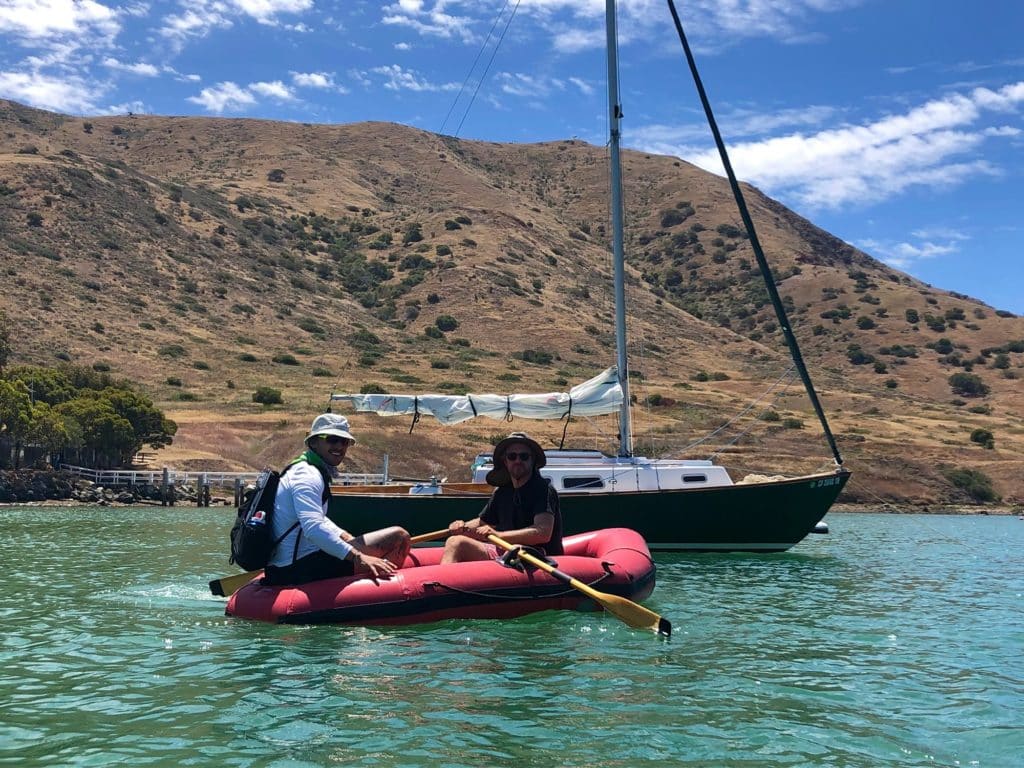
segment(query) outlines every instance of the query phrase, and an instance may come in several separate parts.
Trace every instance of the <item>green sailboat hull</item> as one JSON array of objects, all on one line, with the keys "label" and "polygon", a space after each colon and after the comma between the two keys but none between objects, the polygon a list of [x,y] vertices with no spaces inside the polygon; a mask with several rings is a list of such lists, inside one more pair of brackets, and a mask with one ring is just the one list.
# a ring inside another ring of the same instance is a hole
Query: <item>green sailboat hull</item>
[{"label": "green sailboat hull", "polygon": [[[653,551],[785,551],[804,539],[823,518],[847,482],[850,473],[843,471],[784,480],[709,488],[631,492],[560,494],[565,535],[610,527],[629,527],[639,532]],[[486,501],[486,494],[441,493],[421,495],[406,493],[352,493],[342,490],[330,499],[329,517],[351,532],[361,532],[399,524],[414,535],[447,527],[452,520],[476,518]]]}]

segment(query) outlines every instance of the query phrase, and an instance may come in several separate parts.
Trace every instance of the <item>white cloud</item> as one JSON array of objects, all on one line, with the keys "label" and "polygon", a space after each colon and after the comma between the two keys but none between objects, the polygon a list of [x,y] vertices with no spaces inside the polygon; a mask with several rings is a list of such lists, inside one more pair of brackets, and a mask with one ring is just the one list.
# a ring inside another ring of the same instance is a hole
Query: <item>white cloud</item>
[{"label": "white cloud", "polygon": [[[231,81],[222,82],[202,90],[198,96],[188,97],[188,101],[201,105],[207,111],[217,113],[240,111],[257,104],[260,98],[267,98],[282,101],[294,101],[298,99],[292,87],[279,80],[254,82],[242,87]],[[293,82],[298,86],[320,83],[317,87],[332,87],[330,76],[323,73],[304,74],[300,73],[292,73]]]},{"label": "white cloud", "polygon": [[99,110],[94,114],[111,115],[142,114],[146,112],[145,106],[142,101],[135,100],[129,102],[108,106]]},{"label": "white cloud", "polygon": [[918,229],[911,232],[914,237],[925,240],[931,240],[940,239],[961,241],[970,239],[968,235],[958,230],[944,227],[924,229]]},{"label": "white cloud", "polygon": [[14,72],[0,72],[0,94],[35,107],[66,113],[87,114],[95,112],[96,108],[95,104],[105,91],[103,87],[77,77],[64,77],[58,78],[36,73]]},{"label": "white cloud", "polygon": [[372,89],[374,85],[373,81],[369,78],[365,72],[354,69],[349,69],[347,74],[351,81],[360,86],[366,89]]},{"label": "white cloud", "polygon": [[[926,103],[903,114],[889,116],[861,125],[846,126],[807,135],[800,133],[735,144],[728,149],[736,175],[765,188],[770,194],[792,198],[809,209],[834,208],[844,204],[878,202],[913,186],[953,186],[975,176],[999,174],[999,167],[977,155],[985,140],[1016,135],[1011,131],[981,126],[985,110],[1012,111],[1024,103],[1024,82],[1011,84],[997,90],[976,88],[967,95],[955,94]],[[717,150],[707,150],[695,153],[688,146],[675,153],[714,173],[724,173]]]},{"label": "white cloud", "polygon": [[125,72],[141,76],[152,77],[159,75],[160,69],[151,64],[141,62],[133,64],[124,63],[112,57],[103,58],[102,64],[108,68],[118,71]]},{"label": "white cloud", "polygon": [[854,243],[858,248],[873,255],[893,267],[904,271],[921,261],[933,259],[957,253],[959,249],[958,242],[969,238],[959,233],[947,233],[949,242],[941,243],[928,238],[919,243],[872,240],[868,239]]},{"label": "white cloud", "polygon": [[186,8],[182,14],[165,16],[159,33],[181,47],[188,38],[205,36],[212,29],[230,27],[233,23],[228,16],[215,9],[208,9],[201,0],[192,8]]},{"label": "white cloud", "polygon": [[321,72],[303,73],[295,72],[291,72],[292,79],[296,86],[320,89],[332,89],[336,87],[333,78],[332,74]]},{"label": "white cloud", "polygon": [[545,97],[556,91],[562,91],[566,88],[564,82],[559,79],[546,76],[537,76],[521,73],[501,72],[494,78],[504,93],[515,96],[529,98],[540,98]]},{"label": "white cloud", "polygon": [[284,14],[296,14],[301,13],[313,7],[313,0],[231,0],[231,4],[244,13],[262,23],[274,23],[277,16]]},{"label": "white cloud", "polygon": [[583,79],[576,77],[569,77],[568,81],[578,88],[580,92],[586,95],[590,95],[595,92],[595,88]]},{"label": "white cloud", "polygon": [[[401,0],[397,3],[385,6],[383,10],[382,23],[389,25],[403,26],[423,36],[446,39],[457,38],[470,43],[474,38],[472,28],[476,20],[469,16],[454,16],[446,12],[446,8],[457,3],[450,3],[445,0],[436,0],[431,9],[425,9],[425,3],[418,0]],[[469,8],[476,9],[471,4]]]},{"label": "white cloud", "polygon": [[293,100],[295,97],[290,88],[280,81],[274,81],[270,82],[259,82],[253,83],[248,86],[248,90],[253,93],[266,97],[282,100]]},{"label": "white cloud", "polygon": [[553,46],[556,51],[567,54],[604,47],[606,43],[606,39],[604,31],[600,29],[576,29],[568,28],[557,32],[553,36]]},{"label": "white cloud", "polygon": [[993,91],[987,88],[976,88],[971,94],[974,101],[982,108],[1008,112],[1016,111],[1017,107],[1024,101],[1024,80],[1002,87],[997,91]]},{"label": "white cloud", "polygon": [[23,68],[32,71],[38,71],[49,68],[58,68],[68,70],[78,70],[81,62],[78,42],[50,40],[46,42],[45,51],[40,51],[34,55],[27,56],[23,63]]},{"label": "white cloud", "polygon": [[458,90],[459,86],[455,83],[437,84],[424,80],[414,71],[405,69],[399,65],[388,65],[374,68],[370,72],[383,76],[385,89],[400,91],[405,90],[417,92],[428,92]]},{"label": "white cloud", "polygon": [[[181,0],[183,12],[163,17],[160,34],[181,48],[188,39],[206,36],[211,30],[231,27],[238,19],[248,17],[263,25],[282,26],[279,16],[301,14],[314,8],[313,0]],[[305,32],[310,29],[304,23],[298,22],[286,27],[292,31]]]},{"label": "white cloud", "polygon": [[865,0],[692,0],[688,3],[684,21],[688,34],[692,28],[706,44],[718,46],[730,45],[744,38],[768,37],[786,42],[802,42],[819,39],[819,34],[806,32],[807,22],[813,14],[834,13],[864,4]]},{"label": "white cloud", "polygon": [[218,113],[237,110],[254,105],[256,101],[255,97],[245,89],[230,81],[226,81],[211,87],[205,88],[201,91],[199,96],[188,97],[188,101],[198,104],[208,111]]},{"label": "white cloud", "polygon": [[0,33],[10,33],[16,36],[37,41],[53,38],[72,37],[91,37],[114,38],[120,29],[116,11],[107,6],[93,0],[4,0],[0,5]]},{"label": "white cloud", "polygon": [[[701,40],[705,47],[721,47],[733,45],[745,38],[769,37],[787,42],[801,42],[818,38],[818,34],[805,31],[813,15],[836,12],[862,4],[867,0],[690,0],[681,8],[687,33]],[[545,31],[555,51],[568,54],[605,47],[605,34],[602,20],[606,4],[600,0],[523,0],[517,6],[517,16],[529,16]],[[620,0],[618,7],[618,27],[620,44],[625,46],[636,40],[650,40],[658,37],[651,30],[661,30],[667,22],[663,0]],[[450,36],[451,32],[434,26],[424,21],[454,6],[478,7],[468,0],[437,0],[428,8],[428,3],[416,0],[385,6],[385,23],[404,24],[424,34]]]}]

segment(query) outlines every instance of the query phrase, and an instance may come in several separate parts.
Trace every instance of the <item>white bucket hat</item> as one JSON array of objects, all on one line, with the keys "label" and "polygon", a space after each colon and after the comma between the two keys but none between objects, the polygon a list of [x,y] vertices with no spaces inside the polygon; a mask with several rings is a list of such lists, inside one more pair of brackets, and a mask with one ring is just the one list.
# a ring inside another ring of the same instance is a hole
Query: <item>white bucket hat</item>
[{"label": "white bucket hat", "polygon": [[312,437],[333,435],[345,438],[355,444],[356,440],[349,430],[349,423],[346,417],[339,414],[329,413],[325,413],[316,417],[313,422],[309,433],[305,439],[306,444]]}]

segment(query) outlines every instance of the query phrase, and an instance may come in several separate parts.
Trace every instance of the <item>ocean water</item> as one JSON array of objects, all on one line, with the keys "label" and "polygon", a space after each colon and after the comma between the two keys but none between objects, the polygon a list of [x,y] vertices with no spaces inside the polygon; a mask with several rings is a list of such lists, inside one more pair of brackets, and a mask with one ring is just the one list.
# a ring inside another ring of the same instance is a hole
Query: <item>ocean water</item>
[{"label": "ocean water", "polygon": [[751,766],[1024,766],[1024,522],[1015,517],[831,514],[829,536],[812,536],[786,554],[657,554],[658,585],[647,605],[674,623],[668,642],[602,614],[545,613],[510,621],[453,621],[404,628],[278,627],[225,618],[223,599],[209,595],[207,580],[232,573],[223,554],[233,511],[208,509],[8,507],[0,510],[5,589],[0,612],[0,765],[25,766]]}]

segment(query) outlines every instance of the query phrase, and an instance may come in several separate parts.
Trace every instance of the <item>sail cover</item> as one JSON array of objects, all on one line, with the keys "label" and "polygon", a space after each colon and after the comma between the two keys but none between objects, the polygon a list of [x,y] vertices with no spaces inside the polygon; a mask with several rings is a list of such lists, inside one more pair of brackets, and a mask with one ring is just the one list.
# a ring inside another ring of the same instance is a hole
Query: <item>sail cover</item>
[{"label": "sail cover", "polygon": [[372,394],[331,394],[331,400],[350,404],[357,412],[372,412],[382,416],[410,415],[419,416],[432,416],[443,424],[454,424],[481,416],[496,419],[504,419],[510,416],[532,419],[560,419],[568,415],[590,416],[616,413],[622,402],[622,391],[617,376],[617,368],[613,366],[591,379],[572,388],[567,392],[536,394],[482,394],[450,395],[434,394],[412,395]]}]

